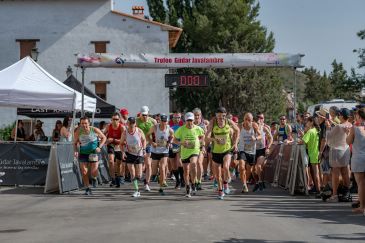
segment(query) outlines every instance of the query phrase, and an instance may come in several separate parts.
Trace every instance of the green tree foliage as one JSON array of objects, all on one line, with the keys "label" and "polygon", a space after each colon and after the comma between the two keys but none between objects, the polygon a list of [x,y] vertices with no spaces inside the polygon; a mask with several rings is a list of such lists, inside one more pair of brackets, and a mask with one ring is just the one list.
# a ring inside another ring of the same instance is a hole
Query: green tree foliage
[{"label": "green tree foliage", "polygon": [[[358,66],[360,68],[365,67],[365,48],[359,48],[353,51],[356,53],[357,53],[360,60],[359,59]],[[357,35],[361,40],[365,40],[365,29],[360,31],[357,34]]]},{"label": "green tree foliage", "polygon": [[[182,27],[183,31],[177,46],[173,52],[210,53],[228,53],[272,52],[275,44],[273,34],[268,32],[257,19],[260,7],[256,0],[167,0],[167,20],[169,24]],[[271,69],[212,69],[207,70],[187,69],[176,71],[194,73],[208,73],[211,81],[211,87],[203,89],[188,89],[178,88],[173,97],[181,110],[189,110],[198,106],[206,113],[214,112],[217,107],[221,105],[226,107],[231,113],[242,115],[244,111],[258,112],[263,111],[270,117],[275,117],[285,111],[285,98],[283,94],[283,82],[278,78],[277,70]]]},{"label": "green tree foliage", "polygon": [[333,88],[334,97],[339,98],[347,98],[348,96],[348,90],[346,89],[346,85],[348,81],[349,78],[345,69],[344,68],[342,63],[338,63],[336,62],[338,61],[334,60],[331,65],[332,65],[332,70],[329,76],[330,81]]},{"label": "green tree foliage", "polygon": [[314,103],[319,103],[317,102],[328,100],[333,98],[333,88],[331,82],[327,77],[326,73],[323,74],[325,75],[321,75],[319,71],[312,67],[308,68],[304,68],[306,69],[302,72],[307,76],[307,79],[305,91],[305,97],[304,95],[305,100],[310,101]]},{"label": "green tree foliage", "polygon": [[166,20],[166,14],[165,9],[163,4],[163,0],[147,0],[147,2],[149,9],[150,14],[154,21],[156,21],[164,23]]}]

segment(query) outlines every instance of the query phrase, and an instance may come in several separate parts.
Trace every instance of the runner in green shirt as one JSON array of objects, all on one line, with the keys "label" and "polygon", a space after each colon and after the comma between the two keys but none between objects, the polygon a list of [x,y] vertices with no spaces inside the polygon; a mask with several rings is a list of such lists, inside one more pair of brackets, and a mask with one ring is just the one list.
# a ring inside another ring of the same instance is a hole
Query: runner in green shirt
[{"label": "runner in green shirt", "polygon": [[[196,165],[200,151],[200,145],[204,146],[204,130],[200,127],[193,124],[194,118],[194,113],[188,112],[185,116],[186,125],[182,126],[175,132],[174,143],[181,145],[181,158],[183,165],[184,174],[184,178],[186,185],[186,197],[191,198],[191,190],[189,177],[190,175],[190,165],[196,167]],[[196,170],[192,169],[191,172],[191,181],[194,182],[197,180]]]}]

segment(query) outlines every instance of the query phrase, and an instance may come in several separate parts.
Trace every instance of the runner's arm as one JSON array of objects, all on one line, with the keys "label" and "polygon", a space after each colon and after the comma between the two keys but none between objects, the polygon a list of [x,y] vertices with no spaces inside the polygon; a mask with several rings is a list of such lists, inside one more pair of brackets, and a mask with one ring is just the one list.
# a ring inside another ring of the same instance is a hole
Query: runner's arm
[{"label": "runner's arm", "polygon": [[265,132],[268,143],[267,145],[267,149],[270,149],[272,144],[273,144],[273,137],[269,128],[265,126],[264,127],[264,132]]},{"label": "runner's arm", "polygon": [[214,138],[211,138],[212,128],[213,130],[214,119],[213,121],[214,117],[209,124],[207,128],[207,131],[205,137],[205,143],[208,144],[209,144],[215,140]]},{"label": "runner's arm", "polygon": [[136,128],[140,130],[139,131],[141,135],[141,140],[143,149],[145,152],[147,142],[146,139],[146,138],[142,130],[138,128]]},{"label": "runner's arm", "polygon": [[347,136],[346,141],[348,145],[352,144],[354,140],[354,127],[353,125],[350,129],[349,135]]},{"label": "runner's arm", "polygon": [[255,136],[255,141],[260,140],[262,138],[261,131],[260,132],[258,124],[254,122],[253,125],[254,130],[256,137]]},{"label": "runner's arm", "polygon": [[238,145],[239,140],[239,136],[240,130],[236,123],[235,124],[232,120],[228,119],[228,122],[231,127],[232,129],[233,127],[233,136],[232,138],[234,147],[237,147]]},{"label": "runner's arm", "polygon": [[94,130],[95,132],[101,140],[99,144],[99,148],[101,149],[105,143],[106,141],[106,137],[103,132],[99,129],[94,127]]}]

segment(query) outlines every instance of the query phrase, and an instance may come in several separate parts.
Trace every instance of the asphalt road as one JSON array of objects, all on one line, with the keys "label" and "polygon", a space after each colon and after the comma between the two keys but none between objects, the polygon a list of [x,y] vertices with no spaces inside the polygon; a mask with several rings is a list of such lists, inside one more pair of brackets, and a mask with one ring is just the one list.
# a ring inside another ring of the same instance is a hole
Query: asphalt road
[{"label": "asphalt road", "polygon": [[142,191],[142,196],[137,199],[131,198],[131,184],[124,185],[121,189],[111,188],[106,185],[97,188],[92,196],[83,196],[81,191],[63,195],[51,194],[42,194],[44,188],[1,188],[0,193],[0,243],[13,242],[100,242],[104,243],[115,242],[141,243],[166,242],[182,243],[193,242],[237,243],[242,242],[365,242],[365,217],[360,215],[354,215],[351,211],[349,203],[325,203],[312,197],[299,196],[293,197],[283,190],[278,188],[268,188],[263,192],[241,195],[239,183],[233,183],[233,194],[228,196],[223,200],[217,200],[210,183],[204,183],[205,190],[201,191],[190,199],[184,198],[184,191],[180,191],[170,188],[165,196],[159,196],[156,184],[152,184],[153,191],[148,193]]}]

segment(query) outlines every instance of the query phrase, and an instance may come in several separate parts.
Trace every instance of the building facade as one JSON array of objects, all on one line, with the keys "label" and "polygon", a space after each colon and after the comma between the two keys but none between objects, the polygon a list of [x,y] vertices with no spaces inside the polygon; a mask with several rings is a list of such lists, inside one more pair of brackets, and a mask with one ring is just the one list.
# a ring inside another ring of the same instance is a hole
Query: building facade
[{"label": "building facade", "polygon": [[[30,53],[35,48],[39,52],[37,62],[51,74],[61,81],[66,80],[66,70],[68,66],[73,67],[73,73],[81,82],[81,70],[74,67],[77,53],[91,53],[100,52],[133,54],[143,52],[165,54],[175,45],[178,40],[182,30],[175,27],[158,23],[144,18],[143,9],[136,7],[129,13],[122,13],[113,9],[113,1],[109,0],[2,0],[0,4],[0,48],[1,52],[0,59],[0,70],[14,63]],[[120,108],[127,107],[132,115],[136,114],[143,105],[149,106],[152,114],[162,112],[169,113],[169,91],[164,86],[164,75],[169,71],[165,69],[158,70],[146,69],[114,69],[90,68],[85,71],[85,85],[108,102]],[[5,112],[9,112],[9,116],[2,115],[0,119],[2,124],[13,122],[16,118],[15,110],[0,108]]]}]

